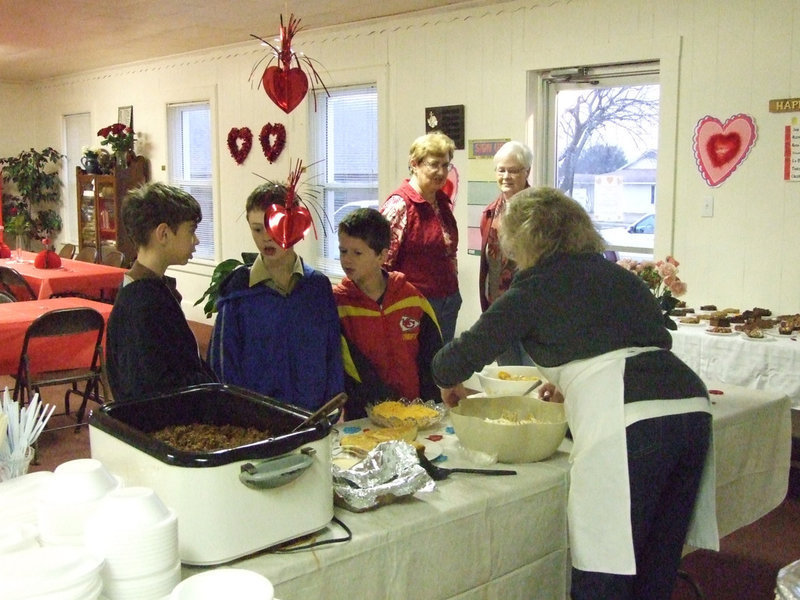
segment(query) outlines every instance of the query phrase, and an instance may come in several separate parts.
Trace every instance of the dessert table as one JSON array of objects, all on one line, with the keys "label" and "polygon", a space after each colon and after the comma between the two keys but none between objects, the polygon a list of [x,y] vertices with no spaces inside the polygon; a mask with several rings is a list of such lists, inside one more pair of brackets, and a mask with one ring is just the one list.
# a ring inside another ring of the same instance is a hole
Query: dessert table
[{"label": "dessert table", "polygon": [[[265,552],[233,562],[230,566],[253,570],[269,578],[276,587],[276,595],[284,600],[298,600],[303,598],[470,599],[566,599],[570,569],[566,517],[570,442],[566,439],[557,453],[543,462],[498,466],[517,470],[517,476],[493,477],[457,473],[436,484],[436,489],[368,512],[355,513],[336,507],[335,513],[354,533],[351,541],[288,554]],[[726,384],[712,384],[710,388],[723,393],[712,395],[717,473],[717,506],[720,535],[727,534],[762,517],[784,499],[788,485],[790,442],[790,402],[784,394],[756,391]],[[440,429],[421,431],[418,440],[438,443],[442,454],[435,462],[444,467],[469,466],[447,421]],[[342,531],[333,524],[320,533],[320,540],[342,536]],[[336,429],[372,427],[366,419],[338,425]],[[183,578],[205,569],[183,566]]]},{"label": "dessert table", "polygon": [[[34,320],[46,312],[64,308],[87,307],[95,309],[103,315],[107,322],[113,305],[79,298],[65,297],[24,302],[0,303],[0,331],[2,331],[2,343],[0,343],[0,375],[16,374],[25,335],[28,327]],[[39,348],[32,344],[31,350],[33,371],[57,368],[83,367],[89,363],[94,347],[95,335],[77,334],[61,338],[59,344]]]},{"label": "dessert table", "polygon": [[0,259],[0,264],[14,269],[22,275],[40,299],[45,299],[54,294],[68,292],[76,292],[97,298],[104,297],[112,297],[115,290],[119,288],[127,269],[118,268],[105,265],[61,258],[62,264],[60,268],[52,269],[37,269],[33,263],[37,253],[22,251],[23,262],[18,262],[14,259]]}]

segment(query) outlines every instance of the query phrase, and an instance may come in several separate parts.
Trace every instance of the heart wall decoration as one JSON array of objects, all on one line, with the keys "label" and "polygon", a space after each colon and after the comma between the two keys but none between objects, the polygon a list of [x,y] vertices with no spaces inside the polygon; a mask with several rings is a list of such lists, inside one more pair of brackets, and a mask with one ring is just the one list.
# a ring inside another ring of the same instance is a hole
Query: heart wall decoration
[{"label": "heart wall decoration", "polygon": [[234,127],[229,132],[227,139],[227,145],[230,153],[238,165],[242,165],[251,151],[253,138],[251,130],[246,127],[240,129]]},{"label": "heart wall decoration", "polygon": [[757,133],[754,120],[749,115],[738,114],[731,117],[723,123],[719,119],[707,115],[698,121],[693,138],[693,151],[700,173],[709,186],[716,187],[722,184],[738,167],[745,159],[756,141]]},{"label": "heart wall decoration", "polygon": [[282,152],[286,143],[286,130],[283,124],[279,123],[267,123],[262,128],[259,137],[259,139],[263,152],[269,163],[274,163]]}]

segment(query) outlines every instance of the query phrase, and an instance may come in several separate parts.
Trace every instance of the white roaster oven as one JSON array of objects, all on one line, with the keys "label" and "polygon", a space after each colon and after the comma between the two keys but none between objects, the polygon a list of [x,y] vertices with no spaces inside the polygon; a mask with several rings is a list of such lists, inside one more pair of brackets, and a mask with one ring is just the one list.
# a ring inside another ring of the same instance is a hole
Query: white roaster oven
[{"label": "white roaster oven", "polygon": [[[180,390],[171,394],[120,404],[111,403],[93,412],[90,421],[91,456],[99,460],[113,473],[122,477],[125,485],[151,487],[178,516],[180,559],[187,565],[213,565],[227,562],[322,529],[333,517],[331,463],[330,420],[326,418],[293,431],[309,417],[309,412],[239,388],[218,384],[203,384]],[[271,437],[263,441],[231,449],[202,453],[179,451],[153,438],[152,433],[169,426],[194,423],[254,427],[269,431]]]}]

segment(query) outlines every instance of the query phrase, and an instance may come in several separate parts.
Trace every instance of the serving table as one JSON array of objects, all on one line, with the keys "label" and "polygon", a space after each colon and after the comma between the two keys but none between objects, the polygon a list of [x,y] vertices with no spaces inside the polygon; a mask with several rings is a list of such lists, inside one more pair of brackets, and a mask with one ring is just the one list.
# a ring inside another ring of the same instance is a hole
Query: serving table
[{"label": "serving table", "polygon": [[[25,335],[30,324],[37,318],[48,311],[65,308],[88,307],[97,310],[107,320],[113,306],[109,304],[75,297],[66,297],[22,302],[0,303],[0,330],[2,334],[2,343],[0,343],[0,375],[16,374]],[[94,349],[94,342],[97,337],[93,334],[76,334],[60,338],[59,344],[49,344],[43,347],[31,344],[32,368],[35,372],[57,368],[83,367],[89,363]]]},{"label": "serving table", "polygon": [[94,297],[113,297],[113,293],[121,286],[126,269],[99,264],[62,258],[61,268],[49,269],[39,269],[35,267],[33,261],[38,253],[22,251],[22,262],[18,262],[14,259],[0,259],[0,264],[14,269],[24,277],[40,300],[48,298],[54,294],[68,292],[76,292]]},{"label": "serving table", "polygon": [[[566,598],[570,568],[566,516],[570,442],[566,439],[558,452],[544,462],[498,466],[517,470],[517,476],[493,477],[457,473],[437,483],[435,492],[425,493],[367,512],[353,513],[337,507],[334,514],[352,529],[352,541],[288,554],[263,553],[234,562],[230,566],[253,570],[269,578],[276,587],[276,595],[284,600],[318,597],[328,599],[375,598],[398,599],[555,599]],[[709,387],[723,393],[712,395],[717,472],[717,510],[721,536],[753,522],[777,506],[785,497],[788,484],[790,437],[789,399],[783,394],[755,391],[725,384],[713,384]],[[432,437],[443,453],[435,462],[445,467],[476,466],[465,462],[452,429],[446,421],[440,429],[422,431],[417,439],[427,443]],[[342,532],[333,524],[320,534],[320,540],[341,537]],[[337,426],[337,430],[372,426],[364,419]],[[204,568],[183,566],[184,579]],[[266,515],[253,515],[246,518],[270,518]]]},{"label": "serving table", "polygon": [[772,332],[766,333],[762,341],[752,340],[738,332],[727,335],[712,335],[706,332],[708,323],[698,325],[678,325],[677,331],[671,331],[673,342],[672,351],[705,380],[713,380],[754,389],[783,393],[790,397],[793,407],[800,408],[800,341],[793,340],[791,336],[775,336]]}]

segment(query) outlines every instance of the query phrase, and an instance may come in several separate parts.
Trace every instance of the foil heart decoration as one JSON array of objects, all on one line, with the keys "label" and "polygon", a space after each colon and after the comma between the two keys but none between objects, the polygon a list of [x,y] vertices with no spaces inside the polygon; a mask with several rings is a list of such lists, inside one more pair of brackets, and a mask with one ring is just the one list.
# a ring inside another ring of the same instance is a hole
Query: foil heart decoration
[{"label": "foil heart decoration", "polygon": [[306,95],[308,88],[308,78],[301,68],[297,67],[285,69],[274,65],[265,69],[262,79],[263,88],[270,99],[287,114],[299,105]]},{"label": "foil heart decoration", "polygon": [[703,117],[696,126],[693,141],[694,156],[700,172],[705,181],[712,187],[720,186],[738,167],[745,159],[756,140],[757,136],[755,123],[749,115],[737,114],[726,120],[724,124],[718,119],[710,116]]},{"label": "foil heart decoration", "polygon": [[297,205],[292,206],[288,212],[286,207],[276,204],[271,204],[265,212],[265,226],[269,232],[272,239],[285,249],[289,248],[304,238],[306,234],[313,224],[312,218],[307,208]]}]

